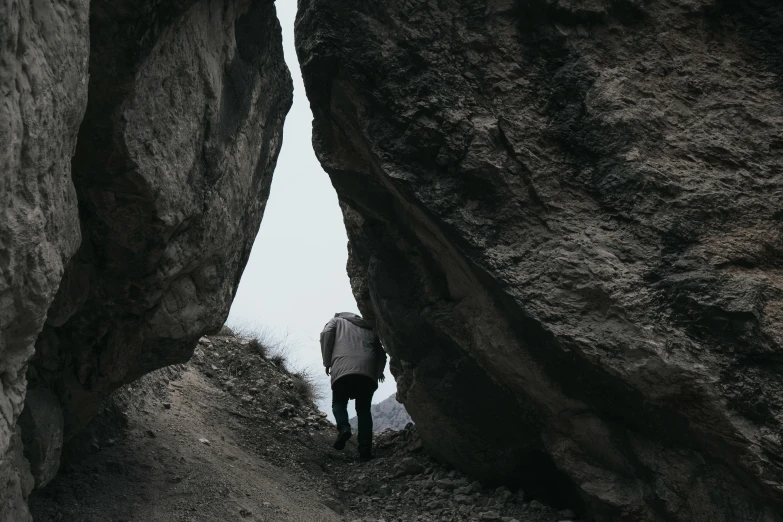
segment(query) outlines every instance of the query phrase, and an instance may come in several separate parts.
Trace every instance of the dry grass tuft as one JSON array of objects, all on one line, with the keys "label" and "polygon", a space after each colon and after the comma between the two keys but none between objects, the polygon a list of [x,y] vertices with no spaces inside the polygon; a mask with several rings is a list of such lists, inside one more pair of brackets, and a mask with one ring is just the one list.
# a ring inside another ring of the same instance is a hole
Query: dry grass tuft
[{"label": "dry grass tuft", "polygon": [[267,360],[269,352],[269,348],[258,339],[253,337],[248,345],[248,349],[259,355]]},{"label": "dry grass tuft", "polygon": [[306,402],[317,402],[323,400],[325,395],[322,385],[316,378],[314,372],[309,369],[301,369],[291,373],[291,377],[293,381],[295,390],[301,399]]},{"label": "dry grass tuft", "polygon": [[316,402],[322,400],[326,395],[323,385],[317,377],[317,373],[309,368],[294,368],[291,363],[291,347],[288,334],[281,336],[276,335],[271,329],[250,324],[230,325],[236,337],[250,340],[247,346],[248,350],[256,353],[275,365],[279,371],[289,375],[294,384],[294,388],[298,397],[304,402]]},{"label": "dry grass tuft", "polygon": [[288,334],[281,336],[276,335],[271,329],[251,324],[244,324],[231,325],[236,337],[243,339],[250,339],[249,348],[262,357],[272,362],[280,369],[284,369],[287,362],[290,349],[288,341]]}]

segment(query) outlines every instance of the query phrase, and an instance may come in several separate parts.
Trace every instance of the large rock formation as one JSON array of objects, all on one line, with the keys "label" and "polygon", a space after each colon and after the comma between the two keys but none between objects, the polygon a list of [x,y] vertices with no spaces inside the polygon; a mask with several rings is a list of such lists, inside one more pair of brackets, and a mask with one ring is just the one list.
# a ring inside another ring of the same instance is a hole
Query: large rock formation
[{"label": "large rock formation", "polygon": [[440,457],[489,481],[519,481],[532,487],[528,472],[582,500],[594,515],[608,520],[783,521],[783,379],[783,11],[776,1],[676,0],[652,3],[639,0],[437,0],[373,2],[358,0],[299,0],[297,48],[314,117],[314,146],[340,197],[350,241],[349,274],[363,314],[375,317],[381,337],[393,358],[400,397],[431,448]]},{"label": "large rock formation", "polygon": [[27,363],[34,351],[34,343],[46,317],[47,310],[57,290],[67,262],[79,246],[80,236],[76,195],[71,180],[71,160],[80,123],[87,103],[88,25],[89,3],[81,0],[60,4],[23,0],[0,2],[0,413],[0,520],[19,522],[29,519],[24,500],[33,484],[28,465],[22,457],[21,441],[16,424],[24,405],[26,384],[25,375]]},{"label": "large rock formation", "polygon": [[187,360],[200,335],[223,324],[261,219],[281,141],[283,119],[291,103],[292,84],[283,60],[280,30],[273,3],[244,0],[183,0],[163,5],[147,0],[124,2],[93,0],[91,8],[90,98],[73,160],[73,176],[79,200],[83,242],[67,269],[37,346],[34,377],[56,391],[65,408],[66,434],[72,434],[85,424],[109,391],[158,367]]},{"label": "large rock formation", "polygon": [[[0,360],[2,380],[0,430],[1,520],[24,520],[27,516],[23,501],[33,481],[22,455],[10,441],[24,439],[37,481],[46,482],[57,467],[58,437],[69,437],[86,424],[108,392],[160,366],[187,360],[200,336],[223,325],[262,216],[282,138],[282,124],[292,98],[292,81],[283,60],[280,29],[273,2],[244,0],[95,1],[53,6],[33,0],[1,4],[0,117],[3,219],[0,223]],[[13,436],[24,399],[26,369],[30,387],[51,390],[60,401],[28,400],[28,408],[44,408],[25,417],[23,437]],[[35,341],[35,358],[27,369]]]}]

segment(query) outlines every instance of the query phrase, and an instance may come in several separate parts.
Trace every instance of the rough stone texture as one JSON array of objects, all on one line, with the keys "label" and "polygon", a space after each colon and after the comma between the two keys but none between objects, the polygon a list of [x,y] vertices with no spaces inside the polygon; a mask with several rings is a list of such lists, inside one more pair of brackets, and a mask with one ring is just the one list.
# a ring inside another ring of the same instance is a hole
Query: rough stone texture
[{"label": "rough stone texture", "polygon": [[156,371],[114,392],[88,426],[68,443],[63,458],[67,471],[45,488],[31,494],[31,510],[36,522],[136,521],[153,522],[431,522],[473,522],[490,519],[499,522],[565,522],[576,518],[573,511],[553,509],[519,489],[487,488],[467,476],[434,460],[423,447],[412,423],[401,432],[386,430],[374,438],[374,460],[360,464],[355,436],[340,453],[331,448],[337,429],[315,405],[312,394],[296,385],[298,375],[277,364],[250,339],[219,335],[202,337],[189,363]]},{"label": "rough stone texture", "polygon": [[34,342],[42,326],[63,274],[65,264],[78,247],[80,238],[75,191],[71,179],[71,160],[79,127],[87,102],[88,2],[80,0],[64,3],[41,2],[30,0],[2,0],[0,7],[0,520],[29,521],[24,499],[31,486],[31,477],[23,458],[15,424],[24,404],[26,364],[34,352]]},{"label": "rough stone texture", "polygon": [[639,0],[415,0],[299,0],[297,48],[314,117],[314,146],[339,195],[350,240],[349,276],[364,316],[373,317],[392,360],[400,397],[433,453],[484,480],[532,482],[580,498],[597,517],[609,520],[783,521],[783,410],[783,140],[783,10],[776,1],[678,0],[647,2]]},{"label": "rough stone texture", "polygon": [[24,448],[24,455],[30,466],[36,488],[45,487],[55,476],[59,469],[63,443],[63,431],[64,423],[62,410],[57,397],[48,390],[41,388],[27,390],[24,409],[18,420]]},{"label": "rough stone texture", "polygon": [[73,177],[78,197],[83,241],[69,265],[36,346],[36,356],[29,375],[32,384],[43,383],[57,394],[63,405],[66,439],[78,431],[95,413],[104,397],[117,387],[159,367],[187,360],[202,333],[221,329],[260,223],[281,144],[283,120],[292,100],[292,83],[283,59],[281,33],[273,2],[242,0],[115,1],[94,0],[90,8],[90,67],[89,100],[73,160]]},{"label": "rough stone texture", "polygon": [[[405,409],[405,407],[396,400],[396,394],[393,394],[386,399],[376,404],[372,405],[371,410],[373,421],[373,432],[380,432],[386,429],[389,429],[397,431],[402,430],[411,422],[410,416]],[[350,419],[350,423],[355,432],[358,428],[358,420],[355,416]]]},{"label": "rough stone texture", "polygon": [[0,520],[18,522],[32,522],[26,501],[34,487],[35,481],[30,469],[29,464],[23,455],[23,446],[19,427],[15,426],[9,441],[6,456],[0,463],[0,475],[4,489],[0,494]]},{"label": "rough stone texture", "polygon": [[62,405],[66,438],[84,426],[110,391],[156,368],[187,359],[202,333],[219,329],[225,319],[262,216],[282,138],[283,119],[291,103],[292,84],[283,60],[280,31],[273,2],[244,0],[106,1],[55,3],[22,0],[0,2],[0,202],[0,456],[0,520],[29,521],[25,500],[34,479],[22,454],[22,438],[39,486],[57,470],[63,427],[54,428],[60,410],[51,403],[49,425],[31,409],[21,438],[16,422],[23,408],[26,387],[52,390]]}]

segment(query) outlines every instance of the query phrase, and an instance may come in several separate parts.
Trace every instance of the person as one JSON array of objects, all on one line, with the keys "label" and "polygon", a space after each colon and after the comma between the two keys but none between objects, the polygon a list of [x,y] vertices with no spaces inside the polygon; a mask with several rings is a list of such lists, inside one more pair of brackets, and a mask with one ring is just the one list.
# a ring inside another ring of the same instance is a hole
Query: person
[{"label": "person", "polygon": [[341,451],[352,436],[347,409],[348,401],[354,398],[358,420],[358,447],[360,460],[366,461],[372,458],[372,432],[371,399],[380,382],[385,382],[384,372],[387,357],[375,332],[369,323],[356,314],[345,312],[336,314],[325,326],[320,337],[323,362],[327,375],[331,377],[332,397],[332,407],[338,432],[334,447]]}]

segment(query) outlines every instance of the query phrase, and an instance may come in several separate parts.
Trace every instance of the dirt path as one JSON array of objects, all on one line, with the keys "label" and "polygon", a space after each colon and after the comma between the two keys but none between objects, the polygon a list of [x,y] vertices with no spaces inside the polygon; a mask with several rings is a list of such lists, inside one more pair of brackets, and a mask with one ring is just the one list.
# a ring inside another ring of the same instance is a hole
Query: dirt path
[{"label": "dirt path", "polygon": [[251,436],[241,422],[241,413],[236,410],[232,398],[191,367],[180,378],[168,384],[168,399],[155,397],[144,408],[130,413],[124,438],[93,452],[78,463],[70,465],[49,487],[35,495],[32,504],[35,521],[90,522],[157,521],[164,522],[245,520],[250,521],[338,521],[342,518],[318,501],[311,489],[321,477],[303,481],[301,474],[285,470],[266,461],[244,442]]},{"label": "dirt path", "polygon": [[470,521],[527,522],[556,522],[577,518],[572,511],[548,507],[520,490],[485,487],[428,456],[414,426],[398,432],[387,430],[375,437],[375,460],[360,464],[354,438],[343,453],[331,449],[335,428],[315,409],[312,390],[300,374],[292,373],[247,339],[221,337],[203,338],[188,365],[159,370],[116,392],[92,425],[69,444],[58,476],[48,487],[33,493],[30,502],[35,522],[222,522],[227,521],[336,522],[466,522]]}]

